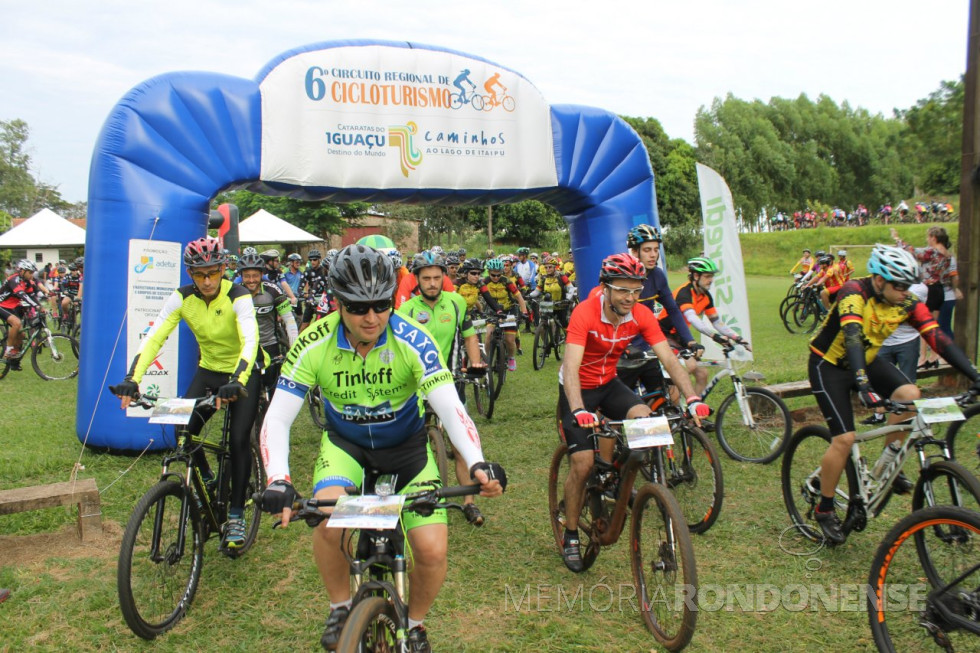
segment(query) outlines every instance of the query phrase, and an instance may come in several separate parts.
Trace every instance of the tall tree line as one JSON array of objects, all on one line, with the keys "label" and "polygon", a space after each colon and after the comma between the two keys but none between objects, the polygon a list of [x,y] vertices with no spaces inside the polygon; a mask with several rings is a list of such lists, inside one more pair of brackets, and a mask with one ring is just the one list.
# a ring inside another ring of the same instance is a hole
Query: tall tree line
[{"label": "tall tree line", "polygon": [[[658,212],[668,234],[668,250],[685,252],[697,247],[701,219],[695,165],[699,161],[716,169],[727,179],[737,209],[746,223],[755,225],[762,216],[819,204],[851,209],[860,202],[873,211],[879,204],[956,194],[958,190],[964,85],[963,80],[942,82],[937,90],[908,109],[895,109],[890,118],[825,97],[746,101],[729,95],[700,108],[694,119],[694,144],[668,137],[655,118],[624,117],[646,145],[655,177]],[[27,217],[45,206],[70,217],[84,215],[85,205],[64,202],[56,186],[37,180],[31,172],[28,125],[18,119],[0,122],[0,232],[9,224],[9,216]],[[370,208],[365,204],[340,205],[327,202],[309,202],[237,191],[220,195],[216,202],[236,202],[245,216],[261,207],[304,229],[319,234],[338,233]],[[486,230],[487,207],[459,206],[414,206],[395,204],[376,207],[389,215],[419,222],[421,245],[430,246],[448,237],[462,242],[468,230]],[[550,207],[534,200],[493,207],[495,240],[540,246],[544,233],[565,228],[561,216]]]}]

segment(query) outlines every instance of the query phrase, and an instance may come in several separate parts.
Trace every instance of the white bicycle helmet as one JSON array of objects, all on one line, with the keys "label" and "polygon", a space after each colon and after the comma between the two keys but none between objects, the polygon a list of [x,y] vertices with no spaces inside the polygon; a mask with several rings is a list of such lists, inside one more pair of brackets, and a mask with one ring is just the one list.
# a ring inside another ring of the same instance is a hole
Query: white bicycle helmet
[{"label": "white bicycle helmet", "polygon": [[920,283],[921,277],[919,264],[912,254],[901,248],[877,244],[873,250],[868,262],[867,268],[870,273],[880,275],[888,281],[909,284]]},{"label": "white bicycle helmet", "polygon": [[38,268],[36,264],[31,261],[27,259],[21,259],[17,264],[17,269],[23,271],[28,271],[37,272]]}]

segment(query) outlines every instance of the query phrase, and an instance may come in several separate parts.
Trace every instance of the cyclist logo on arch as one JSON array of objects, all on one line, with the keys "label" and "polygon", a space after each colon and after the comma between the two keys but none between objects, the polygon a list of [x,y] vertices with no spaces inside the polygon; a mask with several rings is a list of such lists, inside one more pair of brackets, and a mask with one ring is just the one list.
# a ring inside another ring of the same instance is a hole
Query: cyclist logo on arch
[{"label": "cyclist logo on arch", "polygon": [[[467,104],[477,111],[490,111],[497,107],[501,107],[508,112],[513,112],[516,107],[516,102],[513,96],[507,94],[507,89],[500,80],[502,74],[498,71],[493,73],[483,84],[484,94],[477,92],[477,85],[470,79],[471,71],[463,68],[452,83],[459,91],[451,94],[451,108],[458,109]],[[469,94],[464,84],[469,84]]]}]

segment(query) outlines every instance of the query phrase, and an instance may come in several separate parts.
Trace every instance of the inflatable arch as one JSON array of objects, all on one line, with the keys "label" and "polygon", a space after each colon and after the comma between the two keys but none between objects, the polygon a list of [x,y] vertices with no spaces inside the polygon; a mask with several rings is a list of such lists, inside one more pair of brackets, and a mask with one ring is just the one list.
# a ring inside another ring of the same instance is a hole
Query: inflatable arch
[{"label": "inflatable arch", "polygon": [[[567,220],[583,295],[595,282],[602,257],[624,249],[626,230],[642,222],[659,225],[653,177],[647,153],[637,134],[616,115],[597,108],[549,104],[522,75],[481,58],[451,50],[405,42],[343,41],[307,45],[276,56],[253,80],[202,72],[171,73],[152,78],[133,89],[113,109],[98,138],[91,166],[86,247],[85,338],[82,343],[76,428],[80,441],[116,451],[167,447],[159,426],[125,414],[106,386],[123,378],[140,339],[173,287],[190,281],[180,262],[181,245],[205,233],[211,199],[221,190],[237,188],[314,200],[434,203],[484,205],[534,199],[553,205]],[[183,325],[170,352],[164,350],[142,385],[184,390],[196,366],[196,346]]]}]

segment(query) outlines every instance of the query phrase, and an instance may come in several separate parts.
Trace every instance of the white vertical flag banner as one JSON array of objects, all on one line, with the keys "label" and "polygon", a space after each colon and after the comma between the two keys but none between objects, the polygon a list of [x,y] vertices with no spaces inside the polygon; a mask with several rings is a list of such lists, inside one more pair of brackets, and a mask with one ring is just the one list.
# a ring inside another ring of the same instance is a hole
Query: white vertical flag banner
[{"label": "white vertical flag banner", "polygon": [[[752,339],[742,256],[731,192],[725,180],[714,170],[699,163],[696,166],[703,218],[703,243],[704,255],[712,259],[718,264],[720,271],[715,277],[710,289],[714,303],[724,323],[751,343]],[[720,346],[709,339],[701,337],[707,359],[719,359],[723,357]],[[741,360],[752,360],[752,354],[739,347],[731,357]]]}]

